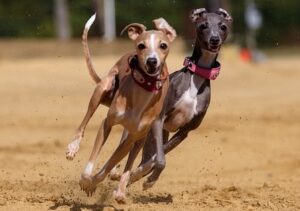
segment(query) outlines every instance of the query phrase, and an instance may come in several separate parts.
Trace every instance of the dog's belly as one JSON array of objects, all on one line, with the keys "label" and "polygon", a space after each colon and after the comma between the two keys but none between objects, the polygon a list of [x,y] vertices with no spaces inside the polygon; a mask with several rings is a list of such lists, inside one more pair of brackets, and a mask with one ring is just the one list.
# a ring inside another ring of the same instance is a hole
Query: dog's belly
[{"label": "dog's belly", "polygon": [[196,107],[196,101],[192,101],[187,102],[182,102],[176,106],[176,107],[173,112],[169,115],[168,115],[167,119],[164,124],[164,129],[168,130],[170,132],[174,132],[178,130],[179,128],[183,126],[191,120],[197,112],[196,112],[194,108]]},{"label": "dog's belly", "polygon": [[121,122],[122,125],[131,133],[146,133],[150,127],[155,118],[156,117],[151,117],[147,115],[140,115],[133,111],[134,112],[128,112],[127,110],[126,114]]}]

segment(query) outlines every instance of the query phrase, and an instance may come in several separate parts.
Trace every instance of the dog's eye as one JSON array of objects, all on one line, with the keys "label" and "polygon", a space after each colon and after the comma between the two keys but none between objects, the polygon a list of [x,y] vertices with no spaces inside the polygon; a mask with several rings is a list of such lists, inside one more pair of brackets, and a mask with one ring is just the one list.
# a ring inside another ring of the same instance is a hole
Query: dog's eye
[{"label": "dog's eye", "polygon": [[161,49],[166,50],[168,48],[167,44],[163,43],[161,43],[160,46]]},{"label": "dog's eye", "polygon": [[208,23],[206,22],[207,23],[203,23],[199,25],[199,29],[202,30],[209,28],[208,27]]},{"label": "dog's eye", "polygon": [[226,31],[227,30],[227,26],[225,25],[221,25],[220,27],[222,31]]},{"label": "dog's eye", "polygon": [[145,45],[141,43],[142,44],[140,44],[137,46],[139,50],[142,50],[146,48],[146,46]]}]

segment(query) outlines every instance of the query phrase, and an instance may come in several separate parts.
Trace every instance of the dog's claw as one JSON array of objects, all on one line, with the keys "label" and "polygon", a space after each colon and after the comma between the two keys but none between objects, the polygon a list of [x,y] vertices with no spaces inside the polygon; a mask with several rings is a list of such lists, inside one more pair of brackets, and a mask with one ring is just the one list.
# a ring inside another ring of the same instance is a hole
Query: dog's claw
[{"label": "dog's claw", "polygon": [[120,164],[116,166],[109,172],[108,177],[110,180],[115,181],[120,181],[121,177],[121,173],[119,172]]},{"label": "dog's claw", "polygon": [[67,160],[73,160],[76,154],[79,150],[79,146],[81,139],[82,138],[78,138],[76,139],[69,144],[67,148],[66,157]]},{"label": "dog's claw", "polygon": [[66,159],[70,161],[74,159],[75,155],[76,154],[70,154],[72,153],[68,152],[66,154]]},{"label": "dog's claw", "polygon": [[81,177],[81,181],[80,179],[79,184],[81,188],[81,190],[85,191],[88,197],[92,196],[92,195],[95,191],[96,190],[96,186],[94,182],[92,177],[87,175],[82,175]]},{"label": "dog's claw", "polygon": [[143,185],[143,190],[147,190],[151,188],[155,183],[155,181],[149,182],[148,180],[144,182]]},{"label": "dog's claw", "polygon": [[119,181],[121,177],[121,175],[117,174],[112,174],[114,175],[109,175],[109,179],[113,181]]},{"label": "dog's claw", "polygon": [[116,200],[118,204],[126,204],[126,198],[125,194],[119,191],[113,191],[113,196],[115,200]]}]

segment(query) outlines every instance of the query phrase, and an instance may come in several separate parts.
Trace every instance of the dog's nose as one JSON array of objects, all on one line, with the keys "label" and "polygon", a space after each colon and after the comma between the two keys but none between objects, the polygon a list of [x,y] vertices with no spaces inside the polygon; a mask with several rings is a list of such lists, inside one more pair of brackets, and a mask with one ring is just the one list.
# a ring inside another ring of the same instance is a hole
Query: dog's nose
[{"label": "dog's nose", "polygon": [[157,59],[155,58],[148,58],[147,61],[147,65],[152,68],[156,67],[157,63]]},{"label": "dog's nose", "polygon": [[217,36],[212,36],[210,39],[210,44],[215,45],[219,45],[220,42],[220,38]]}]

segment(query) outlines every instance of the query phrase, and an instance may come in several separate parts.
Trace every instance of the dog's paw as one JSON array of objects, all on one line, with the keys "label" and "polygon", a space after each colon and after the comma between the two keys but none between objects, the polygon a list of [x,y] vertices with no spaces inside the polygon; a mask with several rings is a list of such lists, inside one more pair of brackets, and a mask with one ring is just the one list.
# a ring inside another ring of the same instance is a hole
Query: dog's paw
[{"label": "dog's paw", "polygon": [[143,190],[147,190],[151,188],[155,183],[155,181],[150,182],[150,180],[149,182],[148,180],[144,182],[143,185]]},{"label": "dog's paw", "polygon": [[125,204],[126,202],[126,198],[125,193],[122,192],[118,190],[114,190],[116,191],[113,191],[113,196],[115,200],[116,200],[118,204]]},{"label": "dog's paw", "polygon": [[79,182],[79,184],[82,190],[86,192],[87,196],[92,196],[93,192],[94,193],[96,189],[96,184],[94,182],[92,177],[84,174],[82,174],[81,179]]},{"label": "dog's paw", "polygon": [[73,160],[76,154],[79,150],[79,147],[81,139],[80,137],[76,139],[69,144],[67,148],[66,154],[66,158],[69,160]]},{"label": "dog's paw", "polygon": [[120,181],[121,175],[120,173],[116,172],[112,173],[108,173],[110,174],[108,176],[110,180],[115,181]]},{"label": "dog's paw", "polygon": [[120,165],[115,166],[113,169],[112,169],[108,175],[108,178],[113,181],[120,181],[121,177],[121,173],[119,171]]}]

